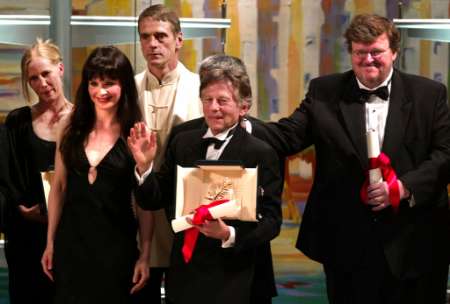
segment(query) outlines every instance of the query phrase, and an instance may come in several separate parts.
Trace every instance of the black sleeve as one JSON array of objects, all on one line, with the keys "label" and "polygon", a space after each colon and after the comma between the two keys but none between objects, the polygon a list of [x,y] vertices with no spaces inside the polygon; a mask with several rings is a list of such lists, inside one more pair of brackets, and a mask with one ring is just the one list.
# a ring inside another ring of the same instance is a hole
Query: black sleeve
[{"label": "black sleeve", "polygon": [[265,145],[266,148],[254,154],[258,159],[258,178],[259,192],[257,206],[257,217],[258,221],[255,225],[244,223],[235,227],[236,231],[235,250],[239,251],[250,248],[254,248],[268,242],[273,239],[279,234],[282,221],[281,204],[281,196],[282,188],[281,179],[279,175],[279,162],[276,153],[269,147]]},{"label": "black sleeve", "polygon": [[279,157],[282,158],[293,155],[303,150],[313,144],[311,128],[312,116],[311,118],[312,109],[314,105],[313,100],[315,83],[312,81],[305,99],[300,104],[290,116],[281,119],[277,122],[273,122],[265,123],[260,121],[258,122],[252,122],[252,124],[256,123],[261,125],[263,140],[269,144],[276,152]]},{"label": "black sleeve", "polygon": [[9,217],[9,206],[11,199],[11,195],[9,190],[11,186],[10,185],[9,162],[10,159],[9,154],[9,146],[8,142],[7,131],[4,125],[0,125],[0,231],[5,233],[6,222]]},{"label": "black sleeve", "polygon": [[[423,145],[415,147],[414,155],[417,155],[418,162],[415,168],[398,177],[412,193],[414,197],[416,204],[420,205],[435,201],[436,193],[442,193],[442,188],[449,182],[450,154],[450,114],[447,99],[447,92],[444,86],[441,84],[435,94],[430,89],[427,93],[429,98],[424,106],[433,110],[431,116],[425,116],[424,113],[430,112],[426,110],[421,111],[423,117],[426,117],[432,124],[430,128],[429,140],[428,146]],[[429,104],[434,100],[434,108]]]},{"label": "black sleeve", "polygon": [[32,173],[30,169],[30,164],[28,152],[28,146],[25,140],[27,138],[26,129],[31,125],[31,115],[28,107],[23,107],[10,112],[5,121],[6,135],[9,157],[8,166],[8,170],[11,174],[8,175],[7,183],[10,200],[16,204],[21,203],[27,203],[30,198],[30,196],[28,192],[30,188],[30,179],[32,179]]}]

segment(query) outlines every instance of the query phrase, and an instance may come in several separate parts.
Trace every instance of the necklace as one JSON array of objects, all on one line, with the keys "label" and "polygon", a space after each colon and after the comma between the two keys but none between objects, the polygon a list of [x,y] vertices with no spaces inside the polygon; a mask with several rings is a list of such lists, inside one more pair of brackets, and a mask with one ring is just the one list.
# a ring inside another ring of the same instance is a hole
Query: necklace
[{"label": "necklace", "polygon": [[48,122],[49,125],[53,125],[58,123],[61,119],[63,117],[72,109],[72,105],[67,101],[65,100],[62,106],[56,110],[54,111],[51,109],[49,109],[49,112],[52,113],[50,120]]}]

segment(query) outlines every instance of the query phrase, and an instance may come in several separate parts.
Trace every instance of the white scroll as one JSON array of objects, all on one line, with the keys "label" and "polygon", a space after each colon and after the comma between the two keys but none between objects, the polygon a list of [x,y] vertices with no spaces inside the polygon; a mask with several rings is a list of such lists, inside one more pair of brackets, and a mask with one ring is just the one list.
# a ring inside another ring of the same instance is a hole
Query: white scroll
[{"label": "white scroll", "polygon": [[[234,218],[238,217],[241,210],[240,206],[235,200],[231,200],[224,203],[210,208],[208,209],[211,216],[215,219],[227,217],[228,218]],[[173,229],[175,233],[191,228],[194,225],[189,224],[186,219],[189,218],[192,220],[195,214],[184,215],[173,220],[171,224]]]},{"label": "white scroll", "polygon": [[[380,147],[379,140],[378,131],[371,129],[366,133],[367,143],[368,157],[369,159],[373,158],[377,158],[380,154]],[[372,184],[380,182],[384,181],[383,180],[382,176],[381,171],[378,167],[374,169],[370,169],[369,172],[369,183]]]}]

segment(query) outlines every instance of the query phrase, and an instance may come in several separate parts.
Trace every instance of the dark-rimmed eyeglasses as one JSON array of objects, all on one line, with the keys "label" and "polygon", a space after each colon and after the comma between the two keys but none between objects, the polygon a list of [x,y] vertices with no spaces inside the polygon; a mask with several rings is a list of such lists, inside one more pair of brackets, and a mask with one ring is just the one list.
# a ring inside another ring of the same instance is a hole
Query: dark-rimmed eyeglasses
[{"label": "dark-rimmed eyeglasses", "polygon": [[364,59],[370,54],[371,57],[374,58],[380,58],[387,50],[388,49],[382,50],[384,49],[374,49],[369,51],[365,50],[356,50],[352,51],[352,54],[360,59]]}]

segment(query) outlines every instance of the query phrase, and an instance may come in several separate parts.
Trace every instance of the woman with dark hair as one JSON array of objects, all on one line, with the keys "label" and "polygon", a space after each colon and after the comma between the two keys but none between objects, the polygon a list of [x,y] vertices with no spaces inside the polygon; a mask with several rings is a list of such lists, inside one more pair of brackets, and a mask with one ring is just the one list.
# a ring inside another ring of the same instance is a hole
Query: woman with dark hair
[{"label": "woman with dark hair", "polygon": [[[112,46],[96,48],[89,56],[83,67],[81,83],[77,91],[75,107],[68,123],[62,130],[58,143],[55,162],[55,174],[49,197],[47,245],[42,260],[43,271],[55,282],[56,292],[56,303],[131,303],[133,293],[143,287],[149,275],[148,271],[151,213],[136,207],[137,222],[133,211],[132,191],[136,184],[134,173],[135,162],[129,151],[125,140],[131,127],[141,119],[132,67],[126,56],[119,50]],[[136,239],[136,232],[138,224],[141,249],[139,254]]]},{"label": "woman with dark hair", "polygon": [[40,303],[45,304],[51,302],[54,287],[44,274],[40,266],[40,259],[45,248],[46,244],[47,218],[46,201],[40,173],[53,170],[57,131],[61,122],[70,112],[72,105],[64,96],[62,77],[64,73],[64,68],[61,55],[57,46],[48,40],[37,39],[33,45],[25,50],[21,60],[22,93],[30,104],[13,110],[8,114],[5,124],[8,136],[1,145],[3,152],[10,155],[7,165],[2,171],[4,183],[3,187],[6,209],[3,214],[6,223],[4,232],[6,237],[5,254],[8,265],[10,303]]}]

